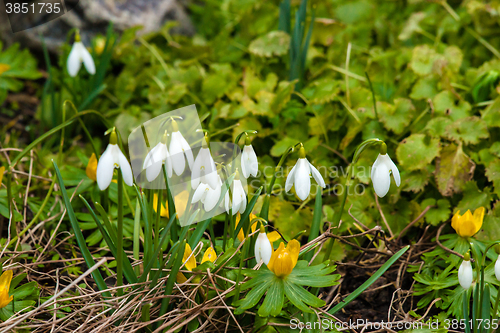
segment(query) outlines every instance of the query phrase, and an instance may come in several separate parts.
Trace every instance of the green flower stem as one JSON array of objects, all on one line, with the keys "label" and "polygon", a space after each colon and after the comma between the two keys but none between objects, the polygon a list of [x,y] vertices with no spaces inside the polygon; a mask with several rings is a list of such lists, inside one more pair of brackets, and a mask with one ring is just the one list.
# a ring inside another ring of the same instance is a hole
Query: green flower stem
[{"label": "green flower stem", "polygon": [[162,205],[162,191],[158,189],[157,200],[157,209],[155,218],[154,229],[154,248],[158,247],[159,238],[160,222],[161,211]]},{"label": "green flower stem", "polygon": [[[365,75],[369,84],[370,89],[372,94],[372,98],[374,110],[375,116],[377,121],[379,121],[379,118],[377,109],[376,104],[376,100],[374,90],[372,84],[372,83],[369,76],[367,72],[365,72]],[[346,78],[348,77],[346,74]]]},{"label": "green flower stem", "polygon": [[7,198],[8,202],[8,204],[9,218],[11,222],[10,229],[10,235],[11,239],[13,237],[17,238],[17,233],[16,224],[14,221],[14,213],[12,210],[12,199],[13,201],[12,192],[12,172],[10,166],[6,175]]},{"label": "green flower stem", "polygon": [[[361,154],[367,147],[371,145],[385,143],[381,140],[377,139],[368,139],[361,143],[357,148],[355,152],[353,157],[352,162],[348,167],[348,176],[346,180],[345,186],[340,208],[335,216],[333,221],[334,225],[339,225],[343,212],[348,193],[349,188],[354,177],[354,168]],[[323,261],[329,260],[333,247],[335,239],[333,237],[329,242]]]},{"label": "green flower stem", "polygon": [[[498,310],[500,299],[500,290],[497,290],[497,295],[495,303],[493,310],[494,310],[493,313],[492,322],[495,322],[498,317],[497,312],[498,314]],[[488,332],[492,332],[493,328],[494,327],[490,327],[490,330],[489,328]]]},{"label": "green flower stem", "polygon": [[[118,206],[117,229],[117,254],[116,258],[117,266],[117,286],[120,287],[123,285],[123,232],[123,180],[122,173],[120,169],[118,169],[118,178],[117,182],[118,190]],[[118,296],[123,296],[123,289],[119,288],[117,291]]]},{"label": "green flower stem", "polygon": [[230,223],[230,219],[228,214],[225,214],[224,227],[224,231],[223,236],[224,234],[223,241],[223,250],[226,251],[226,247],[228,231],[228,224]]},{"label": "green flower stem", "polygon": [[37,222],[47,203],[49,198],[50,198],[54,188],[55,182],[55,174],[52,178],[52,183],[46,196],[36,214],[30,222],[17,236],[13,237],[7,246],[8,247],[9,247],[15,243],[19,237],[21,237]]},{"label": "green flower stem", "polygon": [[[141,222],[140,218],[141,212],[139,200],[137,200],[136,203],[136,207],[134,219],[134,225],[133,246],[133,255],[134,259],[138,261],[140,258],[140,239],[141,227],[140,222]],[[135,269],[136,275],[139,276],[140,274],[140,266],[136,264]]]},{"label": "green flower stem", "polygon": [[302,142],[297,144],[289,147],[281,157],[279,162],[275,169],[275,171],[271,180],[269,184],[262,208],[260,214],[260,218],[261,216],[264,220],[268,220],[268,216],[270,200],[270,196],[276,180],[277,174],[284,163],[289,154],[294,151],[294,149],[300,146],[302,146]]}]

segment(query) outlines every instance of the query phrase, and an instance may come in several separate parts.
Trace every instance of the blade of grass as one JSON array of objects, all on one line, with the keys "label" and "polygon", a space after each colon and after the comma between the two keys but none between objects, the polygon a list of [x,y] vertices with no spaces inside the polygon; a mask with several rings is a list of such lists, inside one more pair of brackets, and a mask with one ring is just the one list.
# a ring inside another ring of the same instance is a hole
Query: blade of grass
[{"label": "blade of grass", "polygon": [[[74,212],[65,187],[63,180],[56,162],[52,161],[54,166],[58,182],[69,219],[75,235],[78,244],[85,261],[88,267],[91,268],[96,265],[96,264],[87,246],[79,225]],[[104,290],[108,289],[106,284],[99,270],[97,269],[92,272],[92,275],[99,289],[99,290],[103,292],[103,296],[110,298],[111,296],[110,292]]]},{"label": "blade of grass", "polygon": [[[117,258],[117,248],[114,243],[111,239],[108,233],[99,219],[92,208],[83,196],[79,195],[80,198],[83,202],[89,211],[104,239],[114,257]],[[136,274],[133,269],[131,264],[124,252],[123,253],[122,258],[124,273],[127,280],[131,283],[136,283],[138,279]]]},{"label": "blade of grass", "polygon": [[[320,228],[322,220],[322,188],[318,186],[315,201],[315,206],[314,208],[312,224],[309,235],[308,242],[310,242],[319,236]],[[309,261],[313,258],[314,251],[310,251],[304,255],[304,259]]]},{"label": "blade of grass", "polygon": [[[252,198],[246,208],[245,213],[241,214],[241,218],[238,224],[235,229],[233,235],[238,235],[239,232],[243,226],[249,224],[249,216],[253,209],[255,205],[258,198],[259,198],[261,191],[262,193],[263,186],[261,186],[254,194]],[[247,235],[249,234],[245,234],[245,238]]]}]

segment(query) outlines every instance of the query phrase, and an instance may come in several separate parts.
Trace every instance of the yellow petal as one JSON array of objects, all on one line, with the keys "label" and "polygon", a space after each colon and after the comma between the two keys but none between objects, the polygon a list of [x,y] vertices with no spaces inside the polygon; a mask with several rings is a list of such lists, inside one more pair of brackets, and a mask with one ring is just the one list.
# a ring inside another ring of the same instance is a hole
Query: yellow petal
[{"label": "yellow petal", "polygon": [[184,214],[189,198],[189,192],[185,190],[177,194],[174,198],[174,202],[178,218],[179,217],[180,217]]},{"label": "yellow petal", "polygon": [[272,243],[279,239],[281,239],[281,238],[280,234],[276,231],[273,231],[269,233],[268,232],[267,236],[270,242]]},{"label": "yellow petal", "polygon": [[293,266],[292,269],[296,266],[298,259],[298,258],[300,251],[300,244],[295,238],[288,243],[286,250],[290,253],[293,262]]},{"label": "yellow petal", "polygon": [[[168,207],[166,208],[162,202],[161,207],[161,209],[160,216],[164,217],[168,217]],[[158,201],[158,197],[157,193],[154,193],[153,198],[153,208],[156,213],[157,211]]]},{"label": "yellow petal", "polygon": [[285,247],[284,243],[282,242],[281,242],[277,250],[272,253],[274,254],[272,254],[268,264],[267,265],[268,269],[274,272],[275,263],[279,255],[284,251]]},{"label": "yellow petal", "polygon": [[[237,236],[241,243],[244,239],[244,235],[243,228],[241,228]],[[235,229],[237,228],[239,223],[241,219],[241,217],[240,213],[237,213],[235,221]],[[250,223],[253,220],[257,218],[256,214],[250,213],[249,218]],[[252,233],[256,230],[258,222],[254,222],[251,227]]]},{"label": "yellow petal", "polygon": [[201,263],[203,263],[207,261],[214,262],[217,258],[217,256],[215,250],[211,247],[209,247],[205,252],[202,259]]},{"label": "yellow petal", "polygon": [[5,171],[5,166],[1,166],[3,167],[0,167],[0,186],[1,186],[3,178],[3,175]]},{"label": "yellow petal", "polygon": [[8,291],[10,288],[11,281],[13,276],[13,271],[11,270],[6,270],[0,277],[0,289],[4,289]]},{"label": "yellow petal", "polygon": [[86,175],[91,179],[94,181],[96,181],[96,173],[98,161],[97,160],[95,153],[92,153],[86,168]]},{"label": "yellow petal", "polygon": [[461,216],[459,215],[460,211],[457,211],[452,218],[452,222],[451,224],[453,229],[458,233],[459,227],[459,221]]},{"label": "yellow petal", "polygon": [[473,216],[474,222],[476,229],[476,233],[480,230],[482,226],[485,213],[485,208],[483,207],[478,207],[474,212]]},{"label": "yellow petal", "polygon": [[179,283],[183,283],[187,281],[187,279],[183,273],[178,272],[176,276],[176,282]]},{"label": "yellow petal", "polygon": [[[190,245],[187,243],[186,243],[183,257],[183,261],[185,264],[185,268],[190,271],[192,271],[196,266],[197,268],[196,260],[193,254],[192,256],[192,251]],[[189,257],[189,261],[188,259]]]},{"label": "yellow petal", "polygon": [[1,75],[5,72],[9,70],[11,67],[10,65],[6,64],[0,63],[0,75]]}]

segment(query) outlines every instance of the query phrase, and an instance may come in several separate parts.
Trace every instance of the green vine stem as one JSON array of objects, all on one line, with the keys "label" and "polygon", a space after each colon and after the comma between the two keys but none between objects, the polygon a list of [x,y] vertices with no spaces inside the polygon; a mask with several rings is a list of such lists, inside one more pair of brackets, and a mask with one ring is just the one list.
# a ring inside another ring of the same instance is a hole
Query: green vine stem
[{"label": "green vine stem", "polygon": [[120,169],[118,169],[118,177],[117,181],[118,189],[118,205],[117,228],[117,254],[116,258],[117,266],[117,284],[118,288],[117,292],[118,296],[123,296],[123,289],[119,287],[124,286],[123,285],[123,224],[123,178],[122,173]]},{"label": "green vine stem", "polygon": [[[359,145],[356,150],[353,157],[352,162],[348,167],[348,176],[346,180],[345,186],[342,199],[340,208],[334,218],[333,223],[338,226],[340,222],[344,209],[348,193],[349,188],[354,177],[354,168],[362,152],[368,147],[372,145],[385,143],[381,140],[376,138],[366,140]],[[335,239],[333,237],[329,242],[323,261],[329,260],[333,247]]]}]

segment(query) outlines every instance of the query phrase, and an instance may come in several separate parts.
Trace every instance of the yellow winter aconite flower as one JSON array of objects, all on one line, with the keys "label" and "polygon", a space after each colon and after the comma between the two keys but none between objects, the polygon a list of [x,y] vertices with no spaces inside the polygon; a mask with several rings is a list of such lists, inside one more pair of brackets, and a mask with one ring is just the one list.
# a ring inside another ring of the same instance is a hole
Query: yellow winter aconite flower
[{"label": "yellow winter aconite flower", "polygon": [[278,278],[283,278],[289,275],[292,271],[295,266],[296,266],[300,250],[300,244],[297,240],[293,239],[288,244],[285,249],[284,243],[280,243],[279,248],[273,253],[269,262],[267,266]]},{"label": "yellow winter aconite flower", "polygon": [[3,178],[3,175],[5,171],[5,166],[1,166],[3,167],[0,167],[0,186],[1,186]]},{"label": "yellow winter aconite flower", "polygon": [[482,225],[484,217],[485,211],[485,207],[480,207],[475,210],[473,215],[469,209],[464,215],[460,215],[460,210],[456,212],[452,219],[452,226],[458,235],[465,238],[470,237],[476,234],[480,229]]},{"label": "yellow winter aconite flower", "polygon": [[91,158],[90,156],[89,161],[86,168],[86,175],[91,179],[94,181],[96,181],[96,173],[98,162],[95,153],[92,153]]},{"label": "yellow winter aconite flower", "polygon": [[1,75],[5,72],[9,70],[11,67],[11,66],[6,64],[0,63],[0,75]]},{"label": "yellow winter aconite flower", "polygon": [[[281,238],[278,232],[274,231],[269,233],[268,232],[267,237],[268,237],[270,242],[272,243],[277,240]],[[244,239],[244,235],[243,228],[241,228],[237,236],[241,243]],[[241,216],[239,212],[236,217],[235,224],[235,228],[237,228],[237,226],[241,218]],[[252,233],[255,232],[258,222],[256,222],[252,224],[251,229]],[[254,213],[250,213],[249,217],[250,221],[258,217]]]},{"label": "yellow winter aconite flower", "polygon": [[[174,204],[176,209],[177,215],[177,217],[181,217],[184,214],[186,207],[187,202],[189,198],[189,192],[185,190],[177,194],[174,198]],[[163,217],[169,217],[168,209],[168,205],[163,205],[163,203],[162,202],[160,215]],[[153,208],[156,213],[157,211],[158,197],[156,193],[153,196]]]},{"label": "yellow winter aconite flower", "polygon": [[[183,258],[183,262],[185,262],[185,268],[190,271],[191,271],[197,266],[196,261],[196,259],[194,255],[192,255],[192,250],[189,244],[187,243],[186,242]],[[189,257],[189,261],[188,259]]]},{"label": "yellow winter aconite flower", "polygon": [[6,306],[13,300],[13,296],[9,296],[9,292],[11,281],[13,276],[13,272],[10,270],[6,270],[0,277],[0,308],[4,308]]},{"label": "yellow winter aconite flower", "polygon": [[217,255],[215,251],[212,247],[209,247],[205,252],[202,259],[201,263],[203,264],[204,262],[209,261],[213,263],[217,258]]}]

